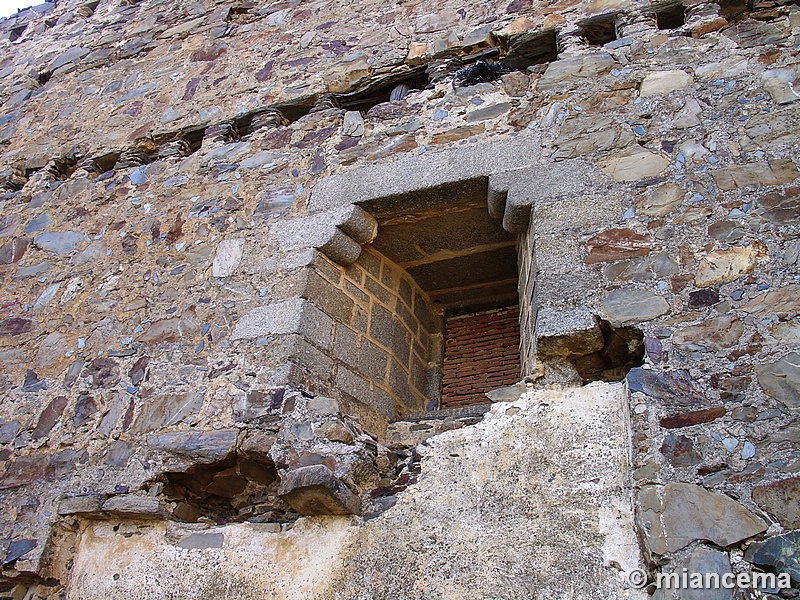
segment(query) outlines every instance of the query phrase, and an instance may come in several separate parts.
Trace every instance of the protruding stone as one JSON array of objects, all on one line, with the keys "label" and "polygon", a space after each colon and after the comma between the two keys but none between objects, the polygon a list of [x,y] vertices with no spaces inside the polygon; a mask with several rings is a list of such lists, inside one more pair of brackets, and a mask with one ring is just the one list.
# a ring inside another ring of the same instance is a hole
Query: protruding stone
[{"label": "protruding stone", "polygon": [[361,510],[360,499],[324,465],[313,465],[290,470],[282,475],[278,495],[298,512],[305,516],[360,514]]},{"label": "protruding stone", "polygon": [[673,371],[662,373],[644,368],[635,368],[630,370],[627,376],[628,385],[631,392],[640,392],[674,406],[684,406],[703,405],[706,401],[702,393],[694,388],[693,380],[686,371]]},{"label": "protruding stone", "polygon": [[235,239],[222,240],[217,248],[212,268],[212,273],[214,277],[227,277],[233,275],[238,267],[241,263],[245,240],[241,238]]},{"label": "protruding stone", "polygon": [[[682,586],[684,574],[699,574],[705,583],[707,574],[715,574],[719,581],[724,581],[723,576],[732,572],[730,561],[727,554],[703,545],[699,545],[691,550],[690,554],[671,568],[668,572],[677,575],[677,579],[664,577],[666,584],[657,589],[651,600],[670,600],[674,598],[673,593],[678,592],[680,600],[733,600],[734,591],[723,586],[707,587]],[[672,585],[673,581],[677,581],[677,585]]]},{"label": "protruding stone", "polygon": [[676,415],[665,417],[659,420],[659,425],[666,429],[673,429],[685,427],[707,422],[711,422],[726,415],[726,410],[721,407],[713,408],[696,411],[692,411]]},{"label": "protruding stone", "polygon": [[648,237],[634,232],[626,228],[616,228],[602,232],[590,238],[586,243],[589,253],[584,262],[588,264],[645,256],[650,252],[650,243]]},{"label": "protruding stone", "polygon": [[712,171],[712,176],[718,187],[724,191],[755,186],[765,186],[782,185],[791,182],[800,175],[796,166],[791,159],[773,159],[766,162],[762,162],[733,165]]},{"label": "protruding stone", "polygon": [[671,466],[678,468],[690,467],[699,463],[702,459],[701,455],[695,450],[692,440],[684,435],[677,435],[670,433],[665,438],[660,448],[661,453],[665,456]]},{"label": "protruding stone", "polygon": [[364,244],[371,243],[377,235],[378,228],[378,224],[374,217],[356,205],[351,205],[342,212],[338,218],[337,227],[354,241],[358,244]]},{"label": "protruding stone", "polygon": [[106,499],[106,495],[86,495],[82,496],[69,496],[62,499],[58,507],[58,514],[62,516],[75,515],[96,515],[101,512],[102,506]]},{"label": "protruding stone", "polygon": [[648,190],[645,196],[636,201],[637,211],[644,215],[654,217],[659,217],[667,214],[680,204],[686,193],[684,190],[674,183],[668,182],[655,187]]},{"label": "protruding stone", "polygon": [[128,517],[140,517],[144,518],[163,517],[166,515],[166,511],[161,505],[158,499],[153,497],[134,494],[126,494],[111,497],[103,503],[102,508],[103,512],[113,515]]},{"label": "protruding stone", "polygon": [[237,430],[219,430],[217,431],[183,431],[152,436],[147,439],[147,444],[151,449],[176,455],[203,463],[210,463],[224,459],[234,451],[238,435]]},{"label": "protruding stone", "polygon": [[342,135],[350,137],[359,137],[363,135],[365,130],[364,119],[360,111],[347,111],[344,115],[344,119],[342,127]]},{"label": "protruding stone", "polygon": [[750,544],[744,556],[745,560],[755,564],[770,567],[780,573],[787,573],[793,582],[800,582],[800,531],[796,531],[773,537],[763,542],[757,542]]},{"label": "protruding stone", "polygon": [[537,87],[538,91],[546,91],[556,88],[569,86],[590,78],[596,78],[610,72],[617,63],[610,54],[605,52],[572,57],[550,63],[542,77],[538,80]]},{"label": "protruding stone", "polygon": [[659,555],[679,550],[698,540],[708,540],[723,548],[756,535],[766,530],[767,526],[763,521],[739,503],[722,494],[707,491],[700,486],[684,483],[671,483],[664,486],[646,486],[638,493],[639,517],[650,551]]},{"label": "protruding stone", "polygon": [[34,244],[41,249],[47,252],[52,252],[56,254],[63,255],[69,254],[77,248],[84,238],[83,233],[76,231],[63,231],[59,232],[45,232],[35,237]]},{"label": "protruding stone", "polygon": [[794,284],[759,294],[753,297],[743,308],[744,311],[755,314],[770,313],[795,313],[800,312],[800,285]]},{"label": "protruding stone", "polygon": [[568,311],[560,311],[548,308],[538,310],[535,330],[537,337],[537,358],[544,360],[556,357],[566,358],[571,355],[585,355],[603,349],[604,339],[596,317],[587,308],[579,308]]},{"label": "protruding stone", "polygon": [[791,186],[784,190],[767,193],[759,198],[758,203],[763,208],[765,217],[775,224],[784,225],[800,223],[800,187],[796,186]]},{"label": "protruding stone", "polygon": [[795,82],[797,78],[797,71],[793,68],[788,67],[784,68],[772,69],[762,72],[762,78],[766,91],[770,94],[775,102],[779,104],[788,104],[800,100],[800,94],[795,88]]}]

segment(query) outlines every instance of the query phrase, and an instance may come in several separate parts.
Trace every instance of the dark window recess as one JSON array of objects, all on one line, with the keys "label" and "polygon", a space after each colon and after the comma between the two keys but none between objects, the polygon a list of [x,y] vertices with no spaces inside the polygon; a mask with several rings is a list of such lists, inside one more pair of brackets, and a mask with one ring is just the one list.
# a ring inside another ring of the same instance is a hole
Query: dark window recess
[{"label": "dark window recess", "polygon": [[488,403],[485,392],[519,382],[521,369],[520,354],[519,306],[512,306],[484,312],[449,317],[446,321],[441,404],[441,408],[451,408]]},{"label": "dark window recess", "polygon": [[172,514],[175,519],[186,522],[211,522],[219,524],[249,520],[267,522],[288,522],[296,520],[297,514],[275,495],[279,481],[274,464],[267,459],[255,460],[246,456],[234,456],[209,464],[196,464],[181,472],[165,472],[158,479],[163,485],[162,498],[173,507]]},{"label": "dark window recess", "polygon": [[752,0],[719,0],[718,3],[720,7],[720,14],[730,23],[735,23],[743,20],[749,17],[749,13],[752,12],[754,3]]},{"label": "dark window recess", "polygon": [[581,34],[589,46],[602,46],[617,39],[616,28],[616,22],[619,16],[615,13],[611,14],[600,15],[584,21],[579,25]]},{"label": "dark window recess", "polygon": [[685,25],[685,7],[681,4],[671,4],[658,9],[654,13],[658,30],[668,30],[677,29]]},{"label": "dark window recess", "polygon": [[38,74],[37,79],[38,85],[42,86],[46,85],[49,81],[52,75],[52,71],[43,71]]},{"label": "dark window recess", "polygon": [[598,319],[603,334],[604,345],[601,350],[585,355],[570,358],[578,373],[585,383],[593,381],[606,381],[611,382],[623,380],[630,369],[643,365],[645,352],[643,341],[643,333],[638,329],[631,327],[622,327],[616,328],[603,319]]},{"label": "dark window recess", "polygon": [[486,391],[518,382],[520,378],[518,303],[518,274],[516,236],[504,230],[500,221],[492,218],[487,211],[486,181],[483,177],[440,186],[433,190],[408,194],[390,203],[383,199],[361,205],[379,222],[378,236],[372,243],[372,249],[402,269],[419,287],[419,296],[415,295],[414,306],[430,306],[433,313],[429,356],[431,376],[425,387],[428,410],[437,405],[445,408],[489,403]]},{"label": "dark window recess", "polygon": [[507,53],[502,60],[512,68],[521,71],[525,71],[537,65],[544,65],[557,59],[558,52],[556,34],[554,29],[521,34],[513,36],[506,41],[503,48]]}]

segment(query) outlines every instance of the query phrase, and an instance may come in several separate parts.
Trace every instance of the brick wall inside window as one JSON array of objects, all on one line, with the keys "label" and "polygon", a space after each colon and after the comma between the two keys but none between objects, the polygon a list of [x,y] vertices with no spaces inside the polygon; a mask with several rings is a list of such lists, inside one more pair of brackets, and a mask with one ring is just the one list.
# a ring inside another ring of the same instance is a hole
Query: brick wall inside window
[{"label": "brick wall inside window", "polygon": [[513,384],[520,380],[520,357],[519,306],[515,306],[473,314],[450,317],[446,322],[442,396],[441,403],[443,408],[464,406],[489,402],[484,392],[500,387]]}]

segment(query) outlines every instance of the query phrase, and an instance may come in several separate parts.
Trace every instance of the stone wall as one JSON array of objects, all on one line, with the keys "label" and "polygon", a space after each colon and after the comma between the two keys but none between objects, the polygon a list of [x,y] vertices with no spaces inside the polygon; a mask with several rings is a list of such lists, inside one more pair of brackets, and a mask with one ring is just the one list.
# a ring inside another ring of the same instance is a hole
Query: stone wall
[{"label": "stone wall", "polygon": [[[429,0],[389,4],[183,2],[102,0],[39,5],[0,23],[0,471],[2,595],[35,599],[64,596],[77,540],[92,525],[120,524],[123,538],[139,520],[199,529],[245,521],[283,527],[302,517],[364,515],[352,526],[379,539],[345,566],[345,573],[373,573],[364,564],[391,572],[382,549],[399,547],[373,522],[396,524],[414,502],[434,504],[448,478],[415,493],[428,468],[445,470],[448,459],[478,458],[482,428],[446,413],[408,416],[408,423],[389,423],[407,411],[435,408],[437,325],[419,327],[430,316],[403,290],[401,273],[367,266],[379,228],[423,213],[458,223],[451,199],[487,220],[470,220],[472,232],[496,227],[488,249],[509,252],[517,235],[524,384],[500,391],[495,398],[562,387],[580,396],[592,380],[627,381],[634,488],[620,487],[619,497],[632,495],[649,578],[699,563],[705,571],[795,568],[798,531],[800,244],[798,53],[800,12],[795,4],[694,1],[667,5],[622,0],[456,3]],[[493,573],[528,559],[494,554],[474,531],[497,531],[495,549],[515,540],[489,499],[517,485],[501,473],[467,464],[462,478],[480,476],[484,511],[453,510],[464,537],[453,542]],[[560,501],[591,501],[596,469],[558,489]],[[409,534],[425,565],[448,564],[422,526]],[[559,483],[558,473],[537,473],[538,463],[508,461],[519,483]],[[509,579],[484,578],[479,597],[532,597],[531,588],[502,587]],[[530,451],[582,453],[562,446],[566,434],[507,449],[518,459]],[[413,576],[383,583],[396,597],[419,595]],[[594,549],[606,528],[628,535],[605,519],[584,541]],[[599,586],[575,597],[623,597],[627,592]],[[420,461],[428,435],[431,444],[445,449],[437,461]],[[574,574],[603,572],[598,552]],[[360,591],[338,579],[338,597],[359,597]],[[506,504],[527,515],[530,497]],[[541,522],[554,540],[562,523]],[[508,67],[480,65],[478,57],[504,61]],[[496,266],[510,282],[511,259]],[[460,239],[435,253],[446,260]],[[627,409],[607,418],[626,424]],[[497,439],[514,439],[505,425]]]},{"label": "stone wall", "polygon": [[[357,261],[344,268],[321,257],[329,267],[315,285],[306,292],[335,322],[330,331],[330,342],[324,350],[336,364],[335,387],[372,407],[390,419],[400,414],[439,407],[442,316],[436,313],[427,296],[405,272],[380,254],[366,246]],[[341,294],[341,301],[335,300],[337,294]]]}]

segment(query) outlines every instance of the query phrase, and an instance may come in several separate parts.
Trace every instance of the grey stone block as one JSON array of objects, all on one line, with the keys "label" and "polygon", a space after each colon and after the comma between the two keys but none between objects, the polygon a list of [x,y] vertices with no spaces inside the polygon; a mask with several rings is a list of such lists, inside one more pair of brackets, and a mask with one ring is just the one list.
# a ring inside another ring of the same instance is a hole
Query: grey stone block
[{"label": "grey stone block", "polygon": [[450,150],[438,153],[430,152],[420,156],[406,157],[388,164],[379,164],[332,176],[319,182],[313,192],[309,207],[313,210],[323,210],[338,206],[380,199],[391,201],[391,197],[426,190],[432,191],[439,186],[485,177],[504,170],[516,169],[532,165],[540,160],[540,142],[537,134],[529,133],[511,139]]},{"label": "grey stone block", "polygon": [[84,496],[78,496],[66,497],[61,500],[58,507],[58,514],[61,516],[74,515],[86,515],[99,514],[107,497],[104,495],[88,495]]},{"label": "grey stone block", "polygon": [[149,518],[166,516],[166,511],[160,504],[157,498],[132,494],[114,496],[105,501],[102,507],[102,511],[109,514],[120,516]]},{"label": "grey stone block", "polygon": [[214,532],[202,533],[198,532],[190,535],[178,544],[179,547],[185,549],[201,549],[222,548],[224,541],[224,534],[221,532]]},{"label": "grey stone block", "polygon": [[292,470],[283,474],[277,494],[299,513],[306,516],[361,514],[361,503],[359,498],[324,465],[313,465]]},{"label": "grey stone block", "polygon": [[596,318],[587,308],[579,308],[563,311],[546,308],[538,311],[535,330],[537,335],[537,355],[542,359],[590,354],[603,348],[604,338]]},{"label": "grey stone block", "polygon": [[160,435],[148,437],[147,444],[151,449],[192,459],[204,463],[209,463],[221,460],[234,451],[238,434],[238,430],[229,430],[203,431],[184,431],[168,433]]},{"label": "grey stone block", "polygon": [[305,301],[301,298],[296,297],[265,306],[254,308],[237,322],[231,335],[231,340],[244,339],[250,339],[265,336],[299,332]]},{"label": "grey stone block", "polygon": [[342,214],[337,227],[343,232],[359,244],[364,244],[372,242],[377,235],[378,225],[377,221],[368,213],[359,207],[351,204]]},{"label": "grey stone block", "polygon": [[315,306],[309,302],[305,302],[301,319],[300,332],[304,338],[319,348],[326,351],[331,349],[334,320]]}]

